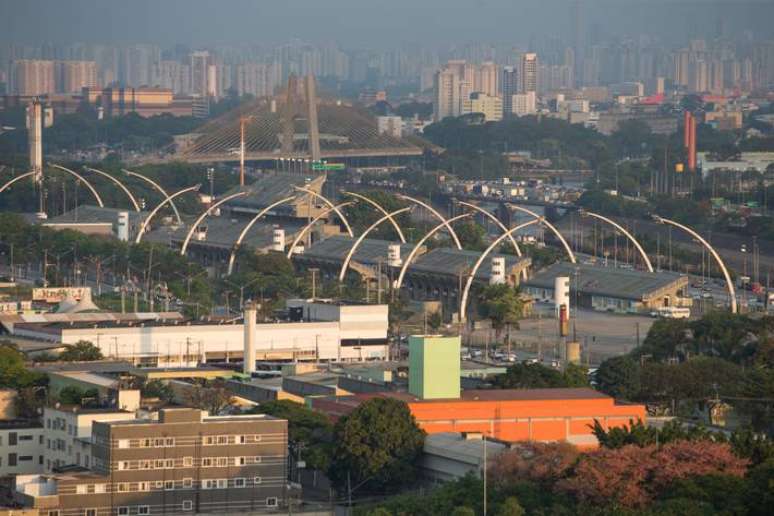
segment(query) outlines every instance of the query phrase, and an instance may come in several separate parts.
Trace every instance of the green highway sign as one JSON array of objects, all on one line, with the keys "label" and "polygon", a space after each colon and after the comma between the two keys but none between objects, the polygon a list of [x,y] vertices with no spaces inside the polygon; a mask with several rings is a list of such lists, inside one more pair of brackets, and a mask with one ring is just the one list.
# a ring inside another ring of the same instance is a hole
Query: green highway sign
[{"label": "green highway sign", "polygon": [[312,170],[319,171],[345,170],[345,164],[341,163],[312,163]]}]

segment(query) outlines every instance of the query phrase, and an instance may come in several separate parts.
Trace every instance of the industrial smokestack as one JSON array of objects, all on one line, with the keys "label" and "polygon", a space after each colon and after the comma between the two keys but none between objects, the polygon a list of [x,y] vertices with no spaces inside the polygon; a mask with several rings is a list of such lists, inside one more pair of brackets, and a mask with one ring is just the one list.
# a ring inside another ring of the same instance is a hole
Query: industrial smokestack
[{"label": "industrial smokestack", "polygon": [[256,330],[257,308],[256,304],[252,301],[247,301],[244,306],[243,320],[244,328],[243,366],[243,373],[250,376],[256,369],[255,365],[256,349]]}]

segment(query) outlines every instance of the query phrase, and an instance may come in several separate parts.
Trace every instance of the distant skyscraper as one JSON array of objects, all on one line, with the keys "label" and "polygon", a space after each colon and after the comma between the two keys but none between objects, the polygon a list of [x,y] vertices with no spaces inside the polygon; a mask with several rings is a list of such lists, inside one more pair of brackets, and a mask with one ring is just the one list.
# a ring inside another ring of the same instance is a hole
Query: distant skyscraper
[{"label": "distant skyscraper", "polygon": [[68,94],[79,93],[84,87],[93,88],[98,88],[97,67],[95,61],[63,61],[56,64],[61,69],[61,82],[58,88],[59,92]]},{"label": "distant skyscraper", "polygon": [[198,51],[191,53],[190,58],[191,86],[191,93],[204,97],[212,96],[211,94],[215,88],[214,83],[211,87],[211,82],[215,77],[215,72],[210,72],[210,66],[214,64],[208,51]]},{"label": "distant skyscraper", "polygon": [[19,60],[13,62],[12,67],[11,81],[13,86],[11,89],[14,94],[26,96],[31,96],[51,94],[56,92],[55,67],[54,61],[42,60]]},{"label": "distant skyscraper", "polygon": [[503,113],[505,117],[509,116],[513,113],[512,104],[513,95],[517,94],[519,89],[518,71],[516,67],[508,66],[503,68],[502,74],[501,85],[503,104]]},{"label": "distant skyscraper", "polygon": [[475,81],[473,87],[473,91],[477,92],[481,92],[491,97],[497,96],[499,92],[499,70],[498,65],[492,62],[484,62],[479,67],[475,75]]},{"label": "distant skyscraper", "polygon": [[538,57],[536,53],[526,53],[521,56],[519,68],[519,93],[537,92],[538,77]]},{"label": "distant skyscraper", "polygon": [[445,69],[436,73],[434,84],[434,112],[433,117],[435,121],[440,121],[447,117],[459,116],[461,112],[460,79],[454,70]]}]

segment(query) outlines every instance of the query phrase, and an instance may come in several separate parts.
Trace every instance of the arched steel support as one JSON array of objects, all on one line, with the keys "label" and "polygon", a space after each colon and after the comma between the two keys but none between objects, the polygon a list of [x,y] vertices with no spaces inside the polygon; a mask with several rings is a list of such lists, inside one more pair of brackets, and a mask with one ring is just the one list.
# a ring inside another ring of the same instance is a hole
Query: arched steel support
[{"label": "arched steel support", "polygon": [[257,221],[277,206],[291,201],[297,197],[293,196],[290,196],[275,202],[258,212],[248,223],[242,230],[235,242],[230,254],[228,265],[227,275],[232,275],[233,267],[235,261],[237,252],[247,234]]},{"label": "arched steel support", "polygon": [[395,283],[395,288],[400,290],[405,275],[409,266],[413,261],[419,251],[428,239],[445,227],[447,221],[450,224],[467,217],[473,216],[473,212],[468,212],[463,214],[453,217],[444,222],[440,223],[424,235],[411,251],[405,260]]},{"label": "arched steel support", "polygon": [[127,196],[130,200],[135,209],[135,211],[140,212],[141,210],[139,205],[136,199],[129,189],[120,181],[118,179],[107,173],[90,167],[84,167],[85,170],[91,171],[100,175],[108,179],[117,185]]},{"label": "arched steel support", "polygon": [[37,173],[34,171],[25,173],[13,178],[0,187],[0,193],[1,193],[8,188],[18,181],[28,177],[33,177]]},{"label": "arched steel support", "polygon": [[167,195],[164,200],[155,207],[144,220],[135,239],[135,244],[139,244],[143,235],[146,230],[148,225],[153,218],[168,202],[171,204],[174,198],[189,192],[198,191],[201,185],[194,185],[196,186],[188,187],[176,192],[171,195]]},{"label": "arched steel support", "polygon": [[447,219],[434,208],[430,205],[418,199],[402,194],[397,194],[398,198],[414,203],[430,211],[438,220],[442,222],[455,242],[456,247],[460,250],[462,250],[462,246],[456,233],[449,223]]},{"label": "arched steel support", "polygon": [[302,228],[292,243],[288,251],[287,257],[289,260],[293,256],[295,248],[310,229],[318,222],[330,213],[335,211],[337,209],[341,209],[355,203],[351,201],[340,204],[331,208],[328,208],[322,212],[305,226]]},{"label": "arched steel support", "polygon": [[243,196],[248,193],[244,191],[241,191],[227,196],[214,203],[210,206],[198,217],[191,226],[183,242],[180,253],[183,256],[185,256],[189,243],[196,229],[202,221],[212,213],[212,211],[227,202],[235,198]]},{"label": "arched steel support", "polygon": [[581,216],[589,216],[607,223],[616,229],[629,239],[638,251],[645,265],[649,272],[653,273],[654,269],[651,262],[644,249],[632,234],[619,224],[612,220],[604,216],[594,213],[586,211],[581,211]]},{"label": "arched steel support", "polygon": [[550,229],[562,244],[566,252],[571,263],[575,264],[577,261],[575,256],[571,248],[568,243],[555,226],[535,212],[524,207],[512,204],[507,205],[516,210],[527,214],[541,220],[541,223]]},{"label": "arched steel support", "polygon": [[[375,201],[361,194],[353,192],[346,191],[342,191],[343,194],[351,196],[363,201],[369,204],[375,208],[384,215],[388,215],[387,210]],[[395,219],[391,217],[390,221],[397,233],[402,243],[406,243],[405,237],[399,225]]]},{"label": "arched steel support", "polygon": [[467,300],[471,286],[480,267],[489,254],[510,234],[512,234],[530,225],[542,222],[543,218],[539,217],[535,219],[521,224],[509,230],[504,234],[498,237],[482,254],[477,261],[469,274],[461,297],[459,318],[460,322],[464,322],[466,318]]},{"label": "arched steel support", "polygon": [[52,167],[68,173],[72,175],[85,184],[92,194],[100,207],[104,207],[104,203],[96,190],[87,180],[77,173],[71,170],[56,164],[51,164]]},{"label": "arched steel support", "polygon": [[[508,230],[508,229],[498,218],[488,211],[476,205],[462,201],[458,201],[459,204],[470,208],[480,213],[496,224],[505,234]],[[517,256],[521,258],[522,253],[513,235],[509,235],[509,239],[513,248]]]},{"label": "arched steel support", "polygon": [[344,280],[349,264],[357,249],[368,234],[388,219],[397,215],[411,210],[411,207],[406,207],[392,212],[383,217],[378,220],[363,232],[350,249],[343,263],[339,276],[340,283]]},{"label": "arched steel support", "polygon": [[712,255],[723,273],[729,295],[731,312],[735,314],[739,312],[738,311],[735,288],[729,272],[723,260],[713,247],[702,237],[697,232],[690,228],[677,222],[654,215],[654,219],[656,222],[673,226],[683,230],[699,241]]},{"label": "arched steel support", "polygon": [[[294,186],[294,189],[303,192],[321,200],[324,203],[331,208],[335,208],[335,205],[328,199],[321,194],[309,189],[296,186]],[[340,218],[344,224],[350,237],[354,238],[354,234],[348,220],[346,218],[340,210],[337,208],[333,209]]]},{"label": "arched steel support", "polygon": [[176,196],[171,196],[166,192],[164,188],[160,186],[157,182],[145,176],[135,172],[130,171],[126,169],[122,169],[122,171],[129,176],[137,178],[142,180],[148,183],[158,191],[163,196],[164,200],[169,200],[171,206],[175,214],[178,224],[182,226],[183,222],[177,207],[171,198]]}]

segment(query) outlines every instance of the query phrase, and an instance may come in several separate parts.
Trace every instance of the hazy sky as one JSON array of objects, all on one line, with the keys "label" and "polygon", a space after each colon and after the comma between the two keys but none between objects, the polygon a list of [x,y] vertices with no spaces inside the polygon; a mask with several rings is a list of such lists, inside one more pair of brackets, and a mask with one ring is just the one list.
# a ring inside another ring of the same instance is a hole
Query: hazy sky
[{"label": "hazy sky", "polygon": [[[177,43],[197,45],[283,42],[295,38],[312,41],[337,41],[345,45],[369,47],[398,46],[403,42],[460,43],[475,41],[523,43],[541,32],[566,33],[570,26],[570,0],[0,0],[0,40],[32,44],[44,42],[150,42],[166,45]],[[774,15],[774,0],[582,0],[587,6],[587,21],[607,33],[661,32],[665,37],[679,36],[687,31],[714,30],[718,16],[727,17],[729,31],[751,30],[771,38]]]}]

